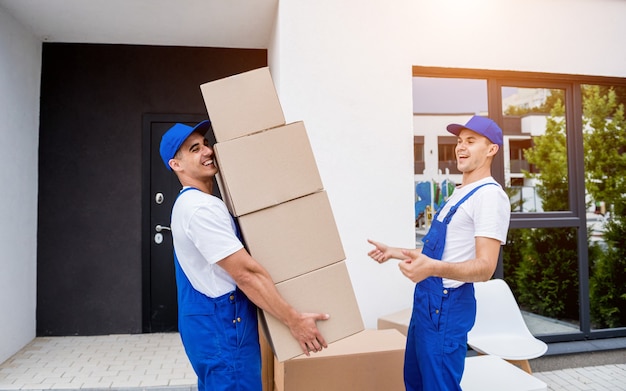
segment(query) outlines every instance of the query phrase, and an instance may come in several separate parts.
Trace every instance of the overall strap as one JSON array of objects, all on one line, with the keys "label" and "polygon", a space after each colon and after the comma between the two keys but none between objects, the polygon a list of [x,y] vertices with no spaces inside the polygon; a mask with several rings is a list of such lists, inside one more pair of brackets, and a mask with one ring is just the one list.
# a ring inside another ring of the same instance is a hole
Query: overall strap
[{"label": "overall strap", "polygon": [[200,190],[194,187],[186,187],[188,188],[184,188],[182,191],[181,190],[177,196],[177,198],[185,192],[189,190],[198,190],[198,191]]},{"label": "overall strap", "polygon": [[463,203],[479,189],[484,186],[489,185],[497,185],[497,184],[493,182],[489,182],[476,187],[473,189],[467,194],[457,203],[453,206],[451,208],[444,219],[443,223],[448,224],[456,212],[457,210],[461,205]]},{"label": "overall strap", "polygon": [[[235,226],[235,233],[239,240],[245,245],[239,224],[238,220],[234,218],[235,217],[231,214],[230,214]],[[177,199],[185,192],[189,190],[196,190],[200,191],[200,190],[194,187],[188,187],[181,190],[177,196]]]}]

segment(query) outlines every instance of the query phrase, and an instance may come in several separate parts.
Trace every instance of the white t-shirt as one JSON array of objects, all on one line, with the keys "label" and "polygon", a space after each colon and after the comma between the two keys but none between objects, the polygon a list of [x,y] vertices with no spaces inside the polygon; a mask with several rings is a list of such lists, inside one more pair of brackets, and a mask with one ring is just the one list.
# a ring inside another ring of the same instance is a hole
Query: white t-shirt
[{"label": "white t-shirt", "polygon": [[171,224],[174,248],[179,264],[194,288],[200,292],[210,297],[219,297],[235,289],[236,285],[231,276],[216,263],[244,247],[236,234],[236,227],[234,221],[222,200],[214,196],[195,189],[191,189],[179,195],[174,205],[172,212]]},{"label": "white t-shirt", "polygon": [[[491,176],[455,190],[439,214],[438,220],[443,221],[450,208],[455,205],[467,194],[476,187],[486,183],[495,183],[496,185],[486,185],[479,189],[461,205],[449,223],[447,228],[446,241],[441,261],[455,263],[466,261],[476,257],[475,237],[486,237],[496,239],[505,245],[510,219],[510,200],[502,188]],[[461,286],[463,282],[443,278],[443,287],[456,287]]]}]

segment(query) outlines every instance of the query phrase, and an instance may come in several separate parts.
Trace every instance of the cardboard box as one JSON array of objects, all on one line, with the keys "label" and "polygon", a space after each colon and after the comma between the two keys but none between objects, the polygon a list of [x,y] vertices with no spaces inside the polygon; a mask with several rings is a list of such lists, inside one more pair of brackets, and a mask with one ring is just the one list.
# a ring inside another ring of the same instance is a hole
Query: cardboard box
[{"label": "cardboard box", "polygon": [[329,348],[308,357],[302,356],[283,362],[274,361],[274,382],[276,391],[311,391],[315,390],[336,391],[356,390],[363,391],[401,391],[405,390],[403,378],[403,366],[406,338],[396,330],[365,330],[329,345]]},{"label": "cardboard box", "polygon": [[324,188],[303,122],[297,122],[233,140],[215,144],[214,149],[220,173],[220,189],[222,196],[233,215],[240,216],[320,191]]},{"label": "cardboard box", "polygon": [[406,336],[408,332],[408,328],[410,321],[412,313],[412,308],[408,308],[397,312],[380,317],[377,322],[377,329],[395,329],[402,333],[402,334]]},{"label": "cardboard box", "polygon": [[[274,356],[270,346],[262,331],[259,334],[259,342],[261,354],[261,363],[262,391],[274,391]],[[261,325],[259,325],[259,330],[261,330]]]},{"label": "cardboard box", "polygon": [[346,259],[345,254],[326,192],[322,191],[275,206],[245,215],[238,218],[239,225],[247,248],[251,255],[267,269],[275,283],[281,282]]},{"label": "cardboard box", "polygon": [[200,87],[217,142],[222,142],[285,124],[285,119],[269,69],[264,67],[200,85]]},{"label": "cardboard box", "polygon": [[[364,326],[345,261],[341,261],[334,264],[283,282],[276,284],[279,293],[297,310],[301,312],[322,313],[330,313],[330,319],[317,322],[318,329],[328,344],[364,330]],[[268,341],[278,361],[284,361],[303,354],[299,344],[285,325],[267,312],[261,310],[260,317]]]}]

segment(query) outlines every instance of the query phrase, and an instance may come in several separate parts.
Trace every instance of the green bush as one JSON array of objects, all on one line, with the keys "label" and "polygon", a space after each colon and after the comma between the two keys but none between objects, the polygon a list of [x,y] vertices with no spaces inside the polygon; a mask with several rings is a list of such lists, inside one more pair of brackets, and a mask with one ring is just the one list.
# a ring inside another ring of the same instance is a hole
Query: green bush
[{"label": "green bush", "polygon": [[510,229],[508,232],[506,244],[503,248],[503,271],[504,279],[515,294],[519,291],[515,277],[515,272],[518,268],[522,258],[521,249],[521,245],[523,242],[523,230],[519,229]]},{"label": "green bush", "polygon": [[591,319],[595,328],[616,327],[626,326],[626,232],[623,216],[616,219],[608,222],[604,236],[606,245],[603,249],[596,245],[590,248],[590,305]]},{"label": "green bush", "polygon": [[536,228],[524,230],[523,241],[519,251],[521,256],[518,267],[514,272],[514,278],[518,291],[518,301],[520,305],[540,315],[562,319],[579,320],[578,279],[578,263],[576,230],[571,228],[549,229]]}]

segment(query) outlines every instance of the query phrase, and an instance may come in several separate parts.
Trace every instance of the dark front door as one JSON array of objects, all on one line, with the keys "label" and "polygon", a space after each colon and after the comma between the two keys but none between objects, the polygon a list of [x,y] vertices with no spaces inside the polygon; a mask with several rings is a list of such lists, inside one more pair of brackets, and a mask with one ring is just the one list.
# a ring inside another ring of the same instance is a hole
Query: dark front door
[{"label": "dark front door", "polygon": [[[144,280],[144,332],[160,332],[177,331],[177,304],[175,274],[172,237],[170,229],[170,219],[172,206],[181,188],[181,184],[173,173],[166,168],[159,154],[159,146],[162,135],[175,123],[179,122],[192,125],[206,119],[206,115],[144,115],[144,150],[145,161],[144,180],[149,183],[144,183],[144,218]],[[215,142],[214,135],[210,131],[206,136],[212,146]],[[218,192],[216,184],[214,188]]]}]

